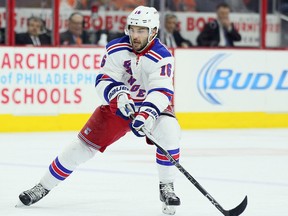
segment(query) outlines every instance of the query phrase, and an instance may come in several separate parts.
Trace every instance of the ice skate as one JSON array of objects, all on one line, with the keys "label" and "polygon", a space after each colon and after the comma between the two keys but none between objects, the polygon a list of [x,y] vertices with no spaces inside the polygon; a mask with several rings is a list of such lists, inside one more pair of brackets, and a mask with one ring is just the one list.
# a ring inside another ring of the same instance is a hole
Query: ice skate
[{"label": "ice skate", "polygon": [[[20,203],[21,204],[21,203],[26,206],[29,206],[37,202],[49,193],[49,190],[45,189],[40,183],[38,184],[32,188],[23,192],[19,195]],[[21,205],[17,204],[16,207],[20,207]]]},{"label": "ice skate", "polygon": [[160,199],[163,203],[162,206],[162,211],[164,214],[173,215],[176,213],[176,209],[175,207],[180,205],[180,199],[176,195],[174,192],[174,188],[173,183],[161,183],[161,181],[159,185],[160,193]]}]

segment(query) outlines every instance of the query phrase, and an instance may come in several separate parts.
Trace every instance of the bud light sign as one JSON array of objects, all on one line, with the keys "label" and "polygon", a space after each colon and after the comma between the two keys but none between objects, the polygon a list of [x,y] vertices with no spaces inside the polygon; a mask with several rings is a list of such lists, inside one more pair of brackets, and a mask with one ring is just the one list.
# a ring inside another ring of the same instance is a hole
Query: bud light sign
[{"label": "bud light sign", "polygon": [[[215,55],[207,61],[201,69],[198,76],[197,81],[197,88],[201,96],[207,101],[212,104],[220,105],[226,103],[223,100],[222,102],[221,93],[228,90],[234,92],[236,98],[238,93],[245,91],[255,92],[272,91],[288,91],[288,67],[279,69],[279,67],[273,71],[273,67],[269,67],[265,68],[265,65],[257,65],[257,69],[251,67],[251,69],[247,69],[247,64],[246,67],[241,67],[240,63],[243,64],[243,60],[242,62],[239,58],[239,64],[231,66],[231,64],[224,64],[230,61],[230,57],[234,54],[221,53]],[[274,64],[278,64],[275,61]],[[242,69],[245,68],[245,71]]]}]

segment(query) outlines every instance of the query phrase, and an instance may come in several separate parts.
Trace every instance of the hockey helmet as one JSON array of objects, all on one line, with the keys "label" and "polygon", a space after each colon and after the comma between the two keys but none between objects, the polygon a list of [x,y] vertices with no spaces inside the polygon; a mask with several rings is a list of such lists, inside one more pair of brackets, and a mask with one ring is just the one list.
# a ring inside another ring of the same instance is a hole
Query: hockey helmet
[{"label": "hockey helmet", "polygon": [[129,15],[127,18],[127,22],[125,31],[126,35],[129,35],[128,30],[129,30],[129,26],[132,25],[144,27],[147,27],[149,30],[149,35],[152,34],[152,31],[155,27],[156,29],[156,33],[158,32],[159,28],[160,21],[159,20],[159,14],[157,10],[153,7],[139,6],[133,10]]}]

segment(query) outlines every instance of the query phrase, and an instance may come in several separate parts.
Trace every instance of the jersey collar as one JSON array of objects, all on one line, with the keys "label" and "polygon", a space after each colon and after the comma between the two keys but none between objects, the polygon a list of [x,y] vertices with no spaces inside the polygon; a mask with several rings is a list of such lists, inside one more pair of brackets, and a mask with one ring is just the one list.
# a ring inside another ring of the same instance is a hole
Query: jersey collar
[{"label": "jersey collar", "polygon": [[133,49],[133,53],[137,55],[138,56],[142,56],[146,54],[152,47],[155,43],[155,39],[152,40],[154,41],[151,41],[149,45],[143,50],[139,53],[134,50]]}]

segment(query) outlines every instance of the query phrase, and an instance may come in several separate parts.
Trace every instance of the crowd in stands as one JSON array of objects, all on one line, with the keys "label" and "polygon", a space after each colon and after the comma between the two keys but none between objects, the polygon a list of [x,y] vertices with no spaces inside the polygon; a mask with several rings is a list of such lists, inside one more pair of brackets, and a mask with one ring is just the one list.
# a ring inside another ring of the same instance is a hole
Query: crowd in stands
[{"label": "crowd in stands", "polygon": [[[213,12],[218,4],[223,3],[227,3],[230,7],[232,11],[237,12],[252,12],[259,13],[259,8],[260,0],[165,0],[165,11],[175,11],[198,12]],[[119,10],[130,11],[134,8],[139,5],[154,6],[157,10],[161,10],[160,9],[161,0],[62,0],[62,4],[75,9],[87,9],[91,8],[91,5],[96,4],[109,10]],[[284,4],[288,2],[287,0],[268,0],[268,8],[269,12],[271,12],[275,3],[275,2],[280,5]]]},{"label": "crowd in stands", "polygon": [[[233,12],[259,12],[259,5],[262,0],[165,0],[165,10],[174,11],[183,11],[208,12],[213,12],[216,6],[220,3],[225,3],[229,4]],[[160,9],[160,5],[163,0],[60,0],[61,7],[65,8],[69,8],[79,10],[90,10],[92,5],[96,4],[100,7],[102,7],[108,10],[117,10],[130,11],[139,5],[153,6],[158,10]],[[35,7],[42,8],[44,7],[49,8],[53,5],[53,0],[32,0],[26,1],[20,0],[16,0],[16,7],[25,7],[30,8]],[[271,12],[273,9],[273,5],[286,8],[288,3],[288,0],[268,0],[268,10]],[[6,3],[6,0],[0,0],[0,7],[5,7]]]},{"label": "crowd in stands", "polygon": [[17,33],[15,36],[15,44],[20,45],[30,45],[35,46],[50,45],[51,43],[51,36],[46,33],[44,33],[44,25],[45,27],[43,20],[38,17],[33,17],[33,16],[27,19],[27,32],[21,33]]},{"label": "crowd in stands", "polygon": [[[60,11],[64,9],[71,9],[71,14],[68,19],[67,30],[60,33],[60,45],[80,45],[85,44],[105,46],[110,41],[117,37],[124,35],[124,32],[111,32],[104,30],[89,32],[84,29],[84,18],[80,10],[89,10],[96,7],[96,13],[100,10],[111,11],[130,11],[138,5],[148,5],[160,10],[160,6],[164,4],[165,9],[164,28],[160,30],[158,36],[166,46],[171,48],[180,47],[184,48],[196,46],[200,46],[213,47],[217,46],[228,47],[234,46],[234,42],[241,40],[241,36],[232,23],[229,18],[230,12],[243,12],[247,13],[254,12],[259,12],[259,0],[166,0],[164,3],[159,0],[61,0],[60,5]],[[173,13],[178,11],[189,12],[205,12],[216,13],[216,19],[206,24],[203,29],[195,39],[196,43],[192,44],[191,39],[183,37],[178,27],[178,23],[177,16]],[[27,21],[27,32],[15,32],[15,45],[27,45],[36,46],[51,45],[52,39],[51,31],[47,30],[45,23],[42,19],[36,16],[31,16]],[[16,7],[34,7],[45,7],[49,8],[52,4],[52,0],[30,0],[27,6],[27,2],[16,0]],[[0,28],[0,44],[5,44],[5,28]],[[274,0],[268,0],[268,9],[271,10]],[[288,0],[280,0],[283,4],[283,9],[285,12],[285,5],[288,5]],[[4,1],[0,0],[0,7],[5,5]]]},{"label": "crowd in stands", "polygon": [[[177,16],[171,13],[167,13],[165,17],[165,21],[163,33],[164,33],[163,41],[162,41],[167,47],[172,48],[180,47],[184,48],[191,47],[193,46],[190,40],[183,38],[180,32],[177,27]],[[159,35],[161,34],[161,30],[159,30]]]}]

